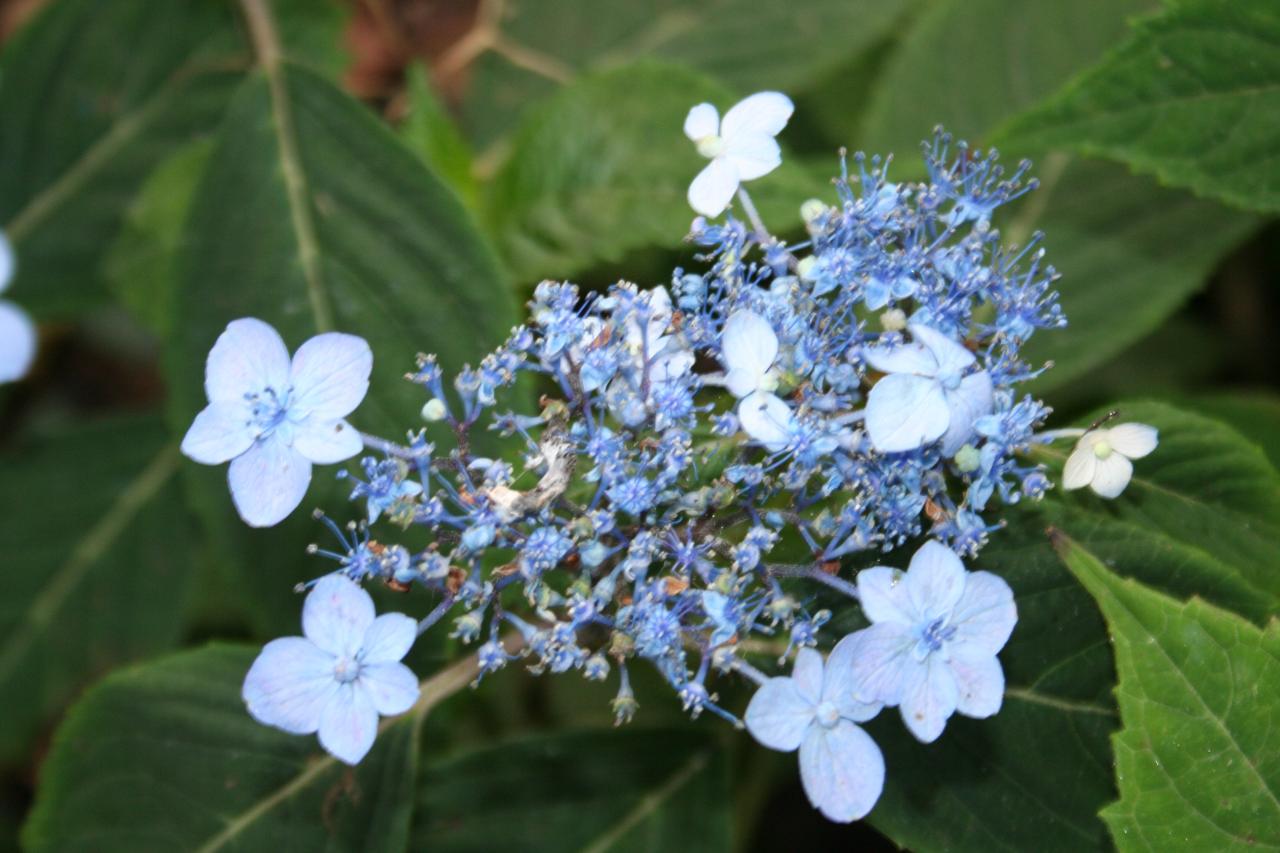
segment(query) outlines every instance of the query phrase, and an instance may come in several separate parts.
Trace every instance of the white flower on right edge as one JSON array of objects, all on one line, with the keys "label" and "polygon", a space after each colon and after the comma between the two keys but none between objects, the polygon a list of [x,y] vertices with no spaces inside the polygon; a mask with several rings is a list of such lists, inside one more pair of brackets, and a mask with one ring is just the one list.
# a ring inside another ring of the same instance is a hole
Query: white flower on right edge
[{"label": "white flower on right edge", "polygon": [[[0,383],[15,381],[26,375],[35,356],[37,339],[35,326],[27,315],[15,305],[6,301],[0,301]],[[0,292],[4,291],[11,281],[16,267],[15,254],[6,236],[0,231]]]},{"label": "white flower on right edge", "polygon": [[696,145],[699,153],[712,161],[695,178],[688,191],[688,201],[696,212],[711,217],[719,216],[729,204],[742,181],[763,177],[781,164],[781,151],[775,137],[784,128],[795,107],[787,96],[777,92],[762,92],[747,97],[729,110],[721,121],[715,107],[709,103],[701,103],[691,109],[685,121],[684,132]]},{"label": "white flower on right edge", "polygon": [[1088,431],[1079,440],[1064,466],[1063,485],[1066,490],[1073,490],[1088,486],[1102,498],[1114,498],[1121,494],[1130,481],[1133,471],[1131,460],[1144,457],[1154,451],[1158,443],[1158,430],[1152,426],[1135,423],[1128,423],[1109,428],[1101,428]]}]

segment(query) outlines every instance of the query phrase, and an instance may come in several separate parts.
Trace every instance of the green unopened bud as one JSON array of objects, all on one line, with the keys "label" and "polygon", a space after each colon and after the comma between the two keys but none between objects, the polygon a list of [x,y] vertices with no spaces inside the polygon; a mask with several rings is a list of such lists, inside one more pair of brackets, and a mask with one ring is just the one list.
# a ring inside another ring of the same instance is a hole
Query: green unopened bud
[{"label": "green unopened bud", "polygon": [[803,221],[808,224],[813,222],[827,212],[828,206],[821,199],[812,198],[805,201],[800,208],[800,214]]},{"label": "green unopened bud", "polygon": [[813,256],[808,256],[803,258],[797,263],[796,272],[801,280],[812,281],[814,277],[814,271],[817,264],[817,258]]},{"label": "green unopened bud", "polygon": [[445,418],[447,411],[444,402],[437,398],[432,398],[421,408],[421,415],[423,419],[428,422],[436,422]]},{"label": "green unopened bud", "polygon": [[900,309],[894,308],[885,311],[881,314],[880,319],[881,326],[887,331],[900,331],[906,327],[907,323],[907,319],[905,313]]},{"label": "green unopened bud", "polygon": [[970,444],[964,444],[957,452],[954,458],[954,462],[959,470],[965,473],[969,473],[978,470],[981,460],[980,453],[977,448]]}]

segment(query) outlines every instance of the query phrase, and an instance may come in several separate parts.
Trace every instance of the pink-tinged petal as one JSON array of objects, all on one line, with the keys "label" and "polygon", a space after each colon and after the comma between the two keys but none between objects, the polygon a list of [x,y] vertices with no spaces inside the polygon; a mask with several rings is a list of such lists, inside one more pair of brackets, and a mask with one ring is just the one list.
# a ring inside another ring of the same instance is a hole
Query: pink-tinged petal
[{"label": "pink-tinged petal", "polygon": [[0,230],[0,292],[4,292],[12,281],[16,268],[16,257],[11,244],[4,232]]},{"label": "pink-tinged petal", "polygon": [[319,740],[323,748],[335,757],[349,765],[358,764],[372,747],[377,733],[378,713],[366,691],[358,687],[353,682],[340,685],[339,690],[327,705],[321,716],[319,728]]},{"label": "pink-tinged petal", "polygon": [[367,630],[361,642],[361,662],[368,663],[398,662],[406,655],[416,640],[418,621],[402,613],[386,613],[376,618]]},{"label": "pink-tinged petal", "polygon": [[859,700],[854,668],[854,661],[859,645],[855,635],[847,635],[837,643],[826,660],[821,700],[834,704],[842,717],[855,722],[863,722],[876,716],[883,706],[878,702],[866,702]]},{"label": "pink-tinged petal", "polygon": [[707,137],[718,135],[720,124],[718,112],[711,103],[700,103],[690,110],[685,120],[683,129],[686,136],[692,141],[696,142]]},{"label": "pink-tinged petal", "polygon": [[864,730],[843,718],[831,730],[815,725],[810,728],[800,748],[800,761],[802,785],[812,805],[830,820],[847,823],[860,819],[871,811],[883,789],[885,770],[883,756],[875,742]]},{"label": "pink-tinged petal", "polygon": [[384,716],[404,713],[416,703],[420,694],[419,682],[413,672],[406,665],[396,662],[382,662],[361,667],[358,683],[360,688],[364,689],[377,712]]},{"label": "pink-tinged petal", "polygon": [[963,594],[953,610],[949,624],[957,630],[953,642],[981,649],[990,655],[994,655],[1004,647],[1017,621],[1017,612],[1012,590],[1002,578],[989,572],[977,571],[968,573]]},{"label": "pink-tinged petal", "polygon": [[765,91],[748,96],[727,111],[721,124],[721,136],[728,141],[741,136],[776,136],[786,125],[794,110],[793,102],[784,94],[774,91]]},{"label": "pink-tinged petal", "polygon": [[361,648],[367,633],[375,620],[375,608],[372,599],[364,589],[343,575],[331,574],[320,579],[305,599],[302,618],[304,635],[318,647],[339,657],[354,657]]},{"label": "pink-tinged petal", "polygon": [[814,718],[814,705],[801,694],[792,678],[776,677],[768,680],[753,695],[744,717],[745,725],[754,738],[765,747],[780,751],[793,751],[799,747]]},{"label": "pink-tinged petal", "polygon": [[30,368],[37,350],[38,334],[35,326],[25,312],[9,302],[0,301],[0,382],[9,382],[18,380],[25,376]]},{"label": "pink-tinged petal", "polygon": [[1000,710],[1005,688],[1005,681],[1002,668],[997,658],[971,646],[961,644],[953,647],[949,664],[958,691],[957,712],[967,716],[981,719],[992,716]]},{"label": "pink-tinged petal", "polygon": [[820,701],[824,676],[824,665],[822,655],[814,649],[809,647],[803,647],[797,652],[793,666],[792,679],[799,694],[812,704],[816,704]]},{"label": "pink-tinged petal", "polygon": [[936,360],[938,367],[938,374],[960,373],[975,362],[975,356],[963,345],[931,327],[921,324],[910,324],[908,328],[915,340],[928,348]]},{"label": "pink-tinged petal", "polygon": [[1064,467],[1063,476],[1063,488],[1068,490],[1083,488],[1092,482],[1097,467],[1097,458],[1091,448],[1080,444],[1070,454]]},{"label": "pink-tinged petal", "polygon": [[929,350],[919,343],[912,343],[892,347],[882,346],[870,346],[863,349],[862,354],[865,361],[874,369],[887,374],[896,373],[903,373],[931,377],[935,376],[938,371],[937,361]]},{"label": "pink-tinged petal", "polygon": [[341,419],[326,421],[308,419],[295,426],[293,436],[293,448],[304,457],[316,464],[331,464],[345,460],[360,453],[364,446],[360,433],[346,421]]},{"label": "pink-tinged petal", "polygon": [[1142,458],[1154,451],[1158,444],[1158,432],[1156,428],[1148,425],[1135,423],[1125,423],[1113,427],[1106,431],[1106,439],[1112,448],[1130,459]]},{"label": "pink-tinged petal", "polygon": [[255,660],[245,678],[242,689],[242,696],[251,715],[258,721],[294,734],[311,734],[318,730],[323,710],[337,691],[338,684],[334,676],[335,658],[302,637],[287,637],[274,640],[267,644]]},{"label": "pink-tinged petal", "polygon": [[912,661],[912,665],[906,668],[900,711],[905,724],[914,736],[923,743],[931,743],[940,736],[950,716],[955,712],[958,702],[958,687],[949,665],[936,654],[930,655],[921,662]]},{"label": "pink-tinged petal", "polygon": [[945,433],[950,420],[950,413],[941,387],[936,379],[895,372],[880,379],[868,394],[865,422],[868,434],[876,450],[882,453],[903,452],[917,449],[937,439]]},{"label": "pink-tinged petal", "polygon": [[742,430],[750,437],[771,452],[780,452],[789,445],[793,415],[788,405],[774,394],[763,392],[756,392],[742,399],[738,406],[737,413]]},{"label": "pink-tinged petal", "polygon": [[913,555],[903,582],[915,610],[922,618],[923,622],[950,615],[964,592],[967,573],[960,559],[952,550],[932,539],[923,545]]},{"label": "pink-tinged petal", "polygon": [[922,620],[920,614],[916,613],[903,581],[905,574],[896,568],[878,566],[860,571],[856,579],[860,603],[864,613],[872,623],[895,622],[906,625],[912,625]]},{"label": "pink-tinged petal", "polygon": [[1114,451],[1104,459],[1098,459],[1093,478],[1090,484],[1093,491],[1101,497],[1110,499],[1119,496],[1127,486],[1131,479],[1133,471],[1132,463],[1123,455]]},{"label": "pink-tinged petal", "polygon": [[242,519],[252,527],[271,527],[284,519],[302,502],[310,482],[312,463],[276,437],[269,437],[258,441],[242,454],[234,458],[229,469],[228,478],[233,501]]},{"label": "pink-tinged petal", "polygon": [[256,437],[256,432],[251,423],[251,413],[246,403],[242,401],[210,403],[198,414],[184,437],[181,447],[182,453],[200,464],[213,465],[222,464],[242,454],[251,447]]},{"label": "pink-tinged petal", "polygon": [[209,402],[242,401],[247,393],[260,393],[268,387],[282,394],[289,384],[290,360],[286,346],[277,331],[268,324],[255,318],[243,318],[231,322],[216,341],[207,358],[205,386]]},{"label": "pink-tinged petal", "polygon": [[325,333],[309,339],[297,351],[291,363],[291,381],[293,393],[290,399],[290,411],[298,415],[330,420],[346,417],[360,404],[368,390],[373,358],[369,345],[363,338],[343,333]]},{"label": "pink-tinged petal", "polygon": [[739,186],[739,176],[735,167],[724,158],[715,158],[695,178],[689,187],[687,198],[691,206],[696,212],[709,217],[718,217],[728,206]]},{"label": "pink-tinged petal", "polygon": [[729,375],[728,381],[732,382],[732,373],[741,372],[756,379],[749,391],[757,390],[760,380],[772,365],[778,354],[779,342],[771,325],[765,318],[750,310],[737,310],[725,322],[722,334],[722,360]]},{"label": "pink-tinged petal", "polygon": [[941,440],[941,452],[948,457],[952,456],[973,436],[975,420],[990,413],[994,404],[993,384],[989,375],[985,370],[963,378],[958,388],[945,392],[950,418],[948,427]]},{"label": "pink-tinged petal", "polygon": [[855,700],[867,704],[894,705],[900,703],[907,668],[918,664],[911,655],[918,641],[910,627],[894,622],[883,622],[849,635],[853,645],[849,652],[849,666],[852,672],[851,686]]},{"label": "pink-tinged petal", "polygon": [[733,136],[727,139],[723,156],[731,160],[737,170],[741,180],[754,180],[768,174],[781,165],[782,159],[780,146],[772,136],[762,135],[752,136]]}]

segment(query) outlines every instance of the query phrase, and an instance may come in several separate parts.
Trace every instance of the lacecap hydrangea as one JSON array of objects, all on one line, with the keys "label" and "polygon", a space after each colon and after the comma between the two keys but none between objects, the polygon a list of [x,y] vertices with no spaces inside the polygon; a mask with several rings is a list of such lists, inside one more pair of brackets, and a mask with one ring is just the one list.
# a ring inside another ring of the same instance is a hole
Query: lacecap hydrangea
[{"label": "lacecap hydrangea", "polygon": [[[710,104],[693,107],[684,130],[710,163],[690,187],[695,255],[666,285],[643,287],[624,281],[592,293],[567,282],[544,281],[534,289],[527,319],[497,350],[451,376],[429,355],[407,377],[423,389],[423,420],[399,443],[357,432],[347,421],[368,387],[368,349],[347,335],[304,343],[291,363],[281,340],[253,323],[228,328],[243,345],[215,347],[210,359],[210,404],[188,439],[198,462],[233,461],[232,492],[250,523],[275,523],[301,502],[312,466],[367,452],[347,478],[358,519],[344,526],[320,515],[340,544],[318,551],[337,563],[307,594],[304,637],[268,645],[244,687],[254,717],[294,733],[319,732],[322,746],[352,764],[372,748],[377,714],[403,711],[417,696],[398,664],[413,638],[380,628],[358,584],[385,583],[422,605],[416,635],[438,626],[477,648],[480,679],[519,659],[534,673],[570,673],[618,684],[613,713],[626,723],[639,709],[629,675],[637,665],[655,668],[691,716],[707,711],[748,730],[769,749],[798,750],[804,787],[815,806],[834,821],[858,820],[877,802],[885,774],[884,757],[860,723],[894,706],[918,740],[935,740],[954,712],[981,718],[998,712],[1005,688],[998,655],[1017,622],[1012,591],[996,574],[965,569],[1000,525],[999,506],[1042,496],[1051,480],[1027,454],[1035,443],[1089,432],[1036,433],[1050,410],[1020,388],[1047,366],[1026,363],[1021,349],[1033,335],[1065,325],[1039,234],[1020,247],[1004,245],[992,220],[999,208],[1034,188],[1026,162],[1007,173],[994,152],[975,151],[939,132],[923,149],[928,181],[894,182],[887,160],[843,157],[830,199],[804,201],[795,241],[769,232],[741,184],[776,169],[792,102],[773,91],[748,98],[721,117]],[[833,609],[861,607],[869,626],[838,639],[826,660],[820,652]],[[718,699],[719,684],[744,679],[759,686],[743,717]],[[790,674],[769,677],[756,666],[765,660],[794,658]],[[397,544],[408,527],[430,533],[426,548]],[[487,433],[509,452],[482,456],[473,449]],[[542,389],[538,404],[529,406],[528,385]]]}]

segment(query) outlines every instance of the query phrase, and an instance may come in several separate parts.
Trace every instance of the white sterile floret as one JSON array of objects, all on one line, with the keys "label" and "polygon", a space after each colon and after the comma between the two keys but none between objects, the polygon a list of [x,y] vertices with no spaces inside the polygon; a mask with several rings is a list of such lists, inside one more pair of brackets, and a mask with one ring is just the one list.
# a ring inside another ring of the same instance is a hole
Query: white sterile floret
[{"label": "white sterile floret", "polygon": [[730,109],[721,121],[715,107],[709,103],[699,104],[691,109],[685,121],[684,132],[696,145],[699,153],[712,161],[695,178],[688,191],[688,201],[696,212],[710,217],[719,216],[729,204],[741,182],[763,177],[781,164],[781,152],[775,137],[784,128],[794,109],[791,99],[781,93],[768,91],[749,96]]},{"label": "white sterile floret", "polygon": [[724,382],[729,391],[740,399],[737,411],[742,430],[773,453],[782,450],[788,445],[793,416],[788,405],[772,392],[777,386],[777,380],[772,368],[779,351],[778,338],[767,320],[750,310],[737,310],[726,320],[722,336],[722,361],[726,370]]},{"label": "white sterile floret", "polygon": [[[35,327],[27,315],[15,305],[6,301],[0,301],[0,383],[14,381],[21,378],[28,372],[36,352],[37,335]],[[16,267],[15,255],[10,244],[4,233],[0,231],[0,293],[7,289]]]},{"label": "white sterile floret", "polygon": [[1133,470],[1131,460],[1144,457],[1154,451],[1158,443],[1158,431],[1152,426],[1135,423],[1126,423],[1110,428],[1102,428],[1088,431],[1079,440],[1064,466],[1063,485],[1068,491],[1088,486],[1101,497],[1113,498],[1121,494],[1131,479]]}]

